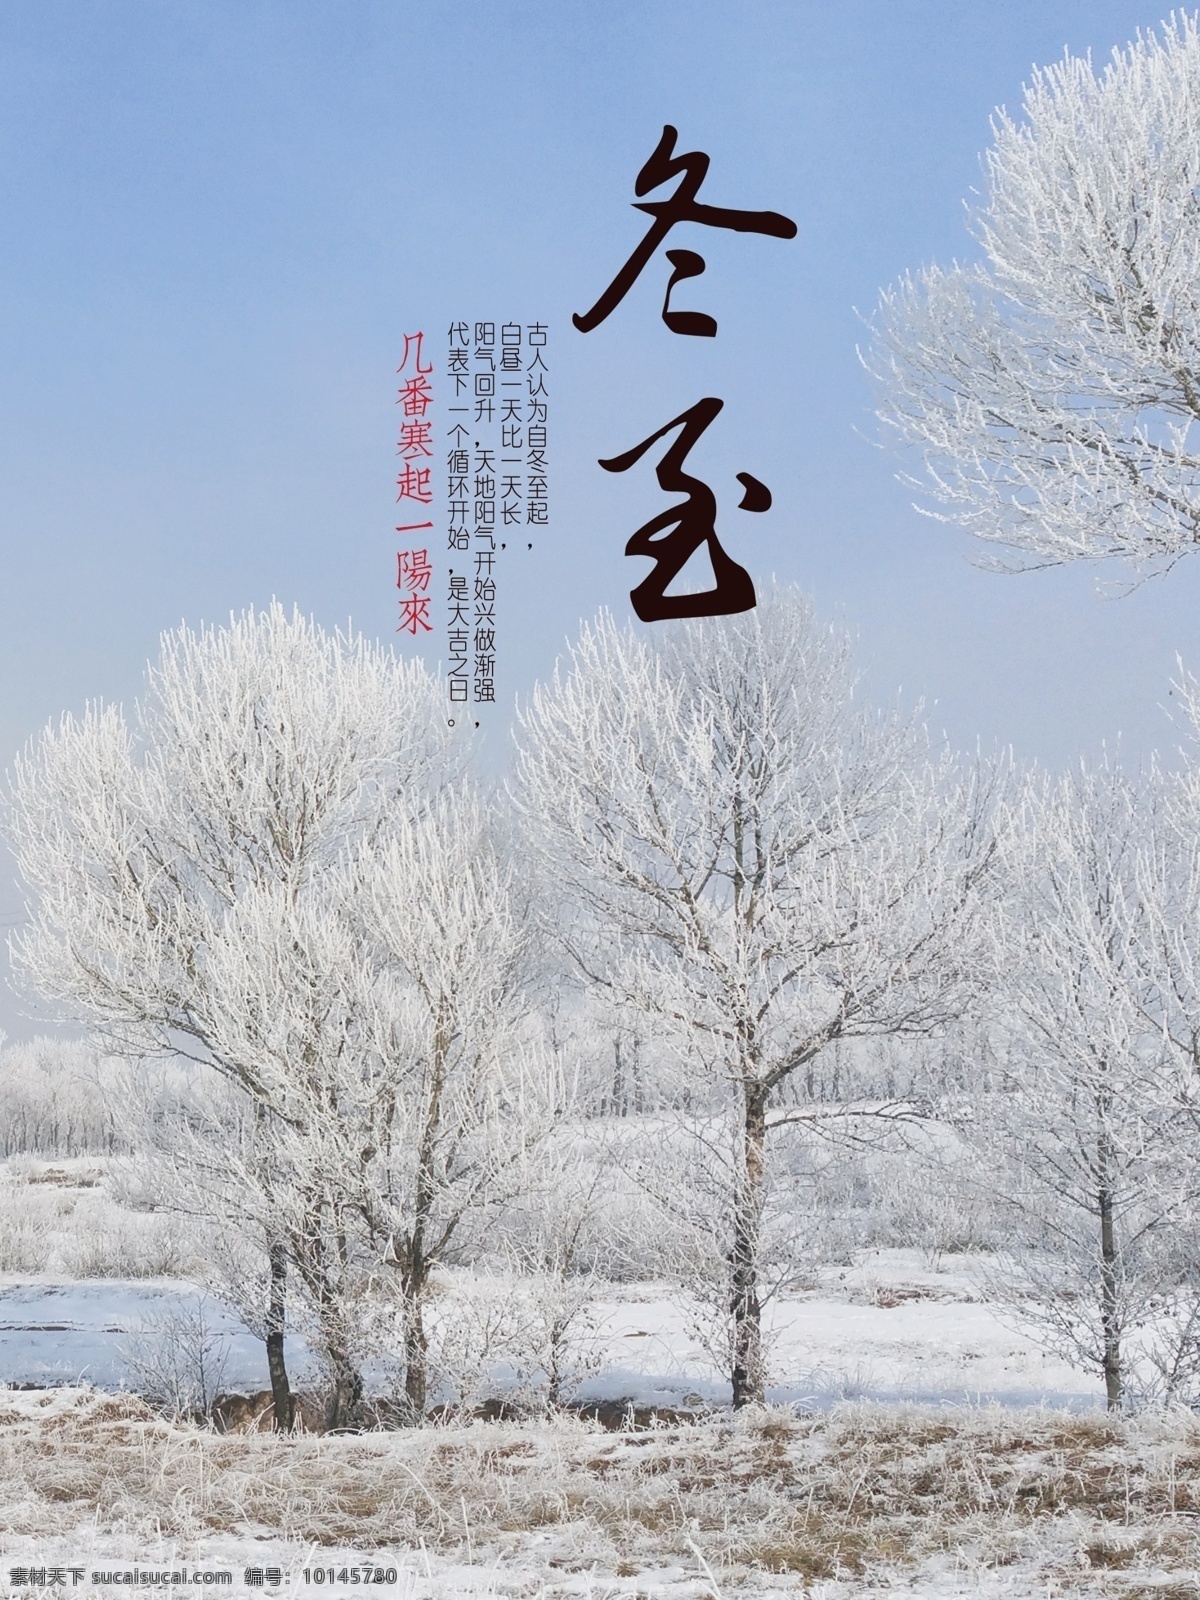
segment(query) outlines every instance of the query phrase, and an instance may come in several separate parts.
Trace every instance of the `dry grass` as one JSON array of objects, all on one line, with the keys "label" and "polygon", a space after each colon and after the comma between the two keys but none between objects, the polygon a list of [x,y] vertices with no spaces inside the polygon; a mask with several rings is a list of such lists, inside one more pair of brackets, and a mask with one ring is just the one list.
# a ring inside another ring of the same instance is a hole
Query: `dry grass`
[{"label": "dry grass", "polygon": [[165,1422],[133,1398],[79,1390],[0,1396],[0,1488],[5,1532],[38,1534],[85,1519],[101,1529],[133,1536],[154,1530],[186,1541],[216,1530],[253,1532],[318,1545],[425,1544],[430,1550],[514,1555],[531,1529],[555,1530],[557,1562],[629,1573],[656,1562],[685,1559],[697,1548],[732,1587],[756,1571],[791,1575],[802,1583],[902,1569],[951,1551],[993,1567],[1036,1558],[1043,1577],[1091,1593],[1200,1595],[1200,1425],[1185,1415],[1111,1421],[1101,1416],[846,1405],[826,1416],[803,1418],[770,1410],[644,1432],[613,1434],[574,1418],[542,1423],[483,1423],[349,1437],[222,1435]]}]

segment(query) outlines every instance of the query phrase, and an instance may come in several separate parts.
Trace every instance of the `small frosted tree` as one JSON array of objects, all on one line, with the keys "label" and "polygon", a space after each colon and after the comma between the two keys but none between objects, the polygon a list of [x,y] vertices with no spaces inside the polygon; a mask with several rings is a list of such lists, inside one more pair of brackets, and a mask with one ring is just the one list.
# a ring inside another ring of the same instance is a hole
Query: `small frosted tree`
[{"label": "small frosted tree", "polygon": [[1189,737],[1183,751],[1185,759],[1166,787],[1165,809],[1169,827],[1163,830],[1157,853],[1156,880],[1164,890],[1156,922],[1154,979],[1157,1004],[1153,1018],[1183,1059],[1200,1069],[1200,942],[1196,939],[1200,920],[1200,679],[1180,665],[1179,677],[1172,687]]},{"label": "small frosted tree", "polygon": [[761,1235],[770,1128],[796,1119],[797,1107],[782,1103],[807,1065],[838,1038],[928,1031],[958,1012],[968,993],[975,885],[988,856],[981,791],[963,783],[947,759],[930,759],[921,730],[900,715],[874,715],[855,701],[845,639],[816,627],[807,601],[784,590],[745,618],[690,622],[653,645],[603,619],[583,631],[566,673],[537,690],[523,718],[518,780],[527,841],[562,909],[557,934],[584,980],[645,1020],[698,1083],[731,1133],[723,1220],[732,1394],[736,1406],[762,1398]]},{"label": "small frosted tree", "polygon": [[374,1012],[377,1054],[387,1066],[388,1088],[375,1105],[375,1154],[363,1167],[358,1199],[370,1235],[400,1278],[408,1406],[419,1418],[427,1401],[427,1342],[423,1316],[432,1269],[468,1245],[464,1235],[485,1216],[495,1217],[531,1183],[528,1157],[565,1108],[565,1087],[529,1010],[530,918],[517,864],[480,796],[460,786],[441,795],[424,818],[399,822],[382,851],[360,854],[357,914],[370,959],[380,975]]},{"label": "small frosted tree", "polygon": [[1200,531],[1200,40],[1196,17],[1178,14],[1157,35],[1141,35],[1097,74],[1088,60],[1067,55],[1059,65],[1035,71],[1024,97],[1022,121],[997,111],[986,166],[986,196],[969,217],[985,259],[980,264],[925,268],[882,294],[866,364],[884,389],[879,416],[898,441],[923,454],[927,489],[944,510],[937,514],[1013,551],[1017,565],[1038,566],[1079,558],[1122,557],[1144,572],[1162,570],[1197,545]]},{"label": "small frosted tree", "polygon": [[1190,1155],[1191,1064],[1163,1027],[1161,946],[1171,932],[1179,860],[1166,816],[1164,784],[1155,772],[1139,782],[1110,765],[1057,781],[1030,778],[1002,836],[1005,873],[992,909],[992,968],[989,984],[995,1054],[979,1093],[966,1100],[963,1130],[984,1158],[976,1177],[1014,1218],[1013,1244],[996,1279],[1021,1319],[1034,1325],[1047,1344],[1103,1377],[1109,1408],[1120,1408],[1131,1390],[1131,1349],[1152,1339],[1164,1300],[1195,1295],[1179,1265],[1200,1175]]},{"label": "small frosted tree", "polygon": [[433,798],[419,817],[391,820],[387,835],[363,844],[293,903],[278,885],[246,894],[209,959],[206,1029],[221,1059],[243,1063],[267,1118],[249,1125],[238,1161],[239,1177],[284,1238],[311,1307],[331,1378],[348,1417],[361,1410],[362,1386],[357,1355],[368,1332],[355,1297],[366,1278],[382,1276],[397,1285],[409,1412],[419,1419],[428,1398],[424,1311],[433,1269],[468,1244],[467,1233],[526,1186],[528,1151],[558,1114],[555,1078],[528,1014],[524,985],[528,930],[514,880],[483,799],[459,784]]}]

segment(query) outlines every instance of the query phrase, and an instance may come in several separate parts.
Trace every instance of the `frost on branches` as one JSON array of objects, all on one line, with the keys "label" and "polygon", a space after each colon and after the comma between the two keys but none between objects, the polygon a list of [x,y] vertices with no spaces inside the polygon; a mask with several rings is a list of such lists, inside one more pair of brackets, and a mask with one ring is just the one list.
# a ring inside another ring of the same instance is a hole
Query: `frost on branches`
[{"label": "frost on branches", "polygon": [[1082,557],[1122,557],[1145,573],[1164,569],[1195,545],[1200,534],[1200,35],[1195,17],[1177,16],[1158,35],[1142,35],[1096,76],[1089,60],[1072,57],[1032,75],[1019,122],[1000,110],[993,119],[994,143],[986,158],[987,196],[969,217],[985,262],[923,269],[882,294],[866,364],[884,389],[879,416],[901,442],[919,449],[941,517],[1016,552],[1017,566],[1040,566]]},{"label": "frost on branches", "polygon": [[993,1293],[1050,1348],[1103,1377],[1109,1409],[1119,1409],[1154,1381],[1167,1399],[1186,1393],[1197,1371],[1194,1197],[1194,1064],[1178,1047],[1164,1013],[1164,952],[1188,912],[1186,882],[1195,847],[1171,825],[1167,781],[1155,770],[1136,780],[1114,764],[1052,781],[1029,774],[1002,830],[1003,886],[991,913],[992,957],[987,986],[988,1037],[979,1053],[985,1065],[975,1092],[961,1103],[960,1126],[981,1159],[974,1174],[1011,1218],[1008,1244],[988,1274]]},{"label": "frost on branches", "polygon": [[[114,1062],[85,1094],[69,1052],[4,1053],[0,1092],[24,1149],[133,1151],[125,1180],[187,1232],[188,1260],[265,1342],[274,1426],[286,1430],[296,1413],[283,1335],[303,1333],[322,1370],[326,1429],[471,1412],[486,1401],[570,1405],[599,1362],[601,1306],[618,1282],[670,1281],[739,1408],[765,1395],[776,1297],[816,1283],[822,1266],[874,1244],[982,1250],[996,1301],[1047,1347],[1102,1377],[1110,1406],[1194,1395],[1200,1380],[1195,1158],[1200,1050],[1200,763],[1134,780],[1114,765],[1056,782],[934,749],[916,718],[861,703],[842,634],[818,626],[806,599],[783,589],[747,616],[706,620],[647,640],[601,617],[525,709],[510,792],[472,781],[425,669],[273,609],[204,635],[171,634],[133,725],[111,707],[54,725],[17,764],[5,826],[31,893],[30,921],[14,940],[24,981],[93,1029]],[[4,1194],[48,1235],[50,1193],[30,1199]],[[1200,730],[1200,688],[1181,674],[1179,704]]]},{"label": "frost on branches", "polygon": [[920,728],[897,714],[875,715],[855,702],[844,639],[816,627],[807,601],[783,590],[747,618],[714,619],[668,637],[656,648],[605,618],[583,632],[565,676],[536,691],[524,721],[518,776],[529,847],[562,897],[558,936],[586,981],[628,1013],[642,1014],[694,1080],[724,1093],[734,1153],[724,1169],[715,1153],[723,1139],[710,1127],[704,1142],[724,1180],[729,1364],[735,1406],[763,1398],[761,1234],[771,1130],[822,1111],[788,1103],[798,1072],[839,1039],[926,1032],[957,1013],[970,990],[979,880],[987,865],[986,785],[928,752]]},{"label": "frost on branches", "polygon": [[223,1075],[238,1093],[202,1120],[174,1130],[187,1204],[253,1230],[267,1264],[262,1311],[278,1426],[287,1426],[293,1410],[283,1356],[284,1286],[299,1281],[330,1385],[329,1427],[362,1420],[361,1328],[355,1309],[355,1287],[372,1271],[397,1283],[409,1402],[419,1415],[426,1388],[422,1308],[432,1262],[446,1255],[466,1213],[492,1207],[520,1172],[528,1145],[557,1103],[522,1010],[520,978],[525,942],[508,866],[450,740],[436,682],[422,668],[358,641],[335,638],[276,607],[213,633],[168,635],[135,729],[112,707],[52,727],[18,765],[7,811],[8,835],[37,902],[15,955],[25,981],[99,1028],[112,1051],[135,1057],[179,1051]]}]

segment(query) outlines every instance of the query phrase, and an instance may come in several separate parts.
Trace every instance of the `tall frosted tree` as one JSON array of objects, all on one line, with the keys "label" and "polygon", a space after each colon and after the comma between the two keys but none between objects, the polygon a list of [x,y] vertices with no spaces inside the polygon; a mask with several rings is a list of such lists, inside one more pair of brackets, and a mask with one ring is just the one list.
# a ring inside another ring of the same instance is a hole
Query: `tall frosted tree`
[{"label": "tall frosted tree", "polygon": [[771,1130],[796,1114],[783,1100],[806,1065],[837,1039],[928,1031],[966,1004],[977,883],[989,857],[983,789],[963,780],[948,759],[931,757],[919,726],[897,714],[873,714],[855,696],[845,639],[816,625],[808,602],[783,590],[745,618],[693,621],[650,642],[604,618],[584,630],[565,672],[537,690],[523,717],[517,777],[528,842],[562,907],[557,934],[584,979],[645,1022],[725,1107],[736,1151],[725,1199],[730,1375],[735,1405],[762,1399],[765,1385],[761,1308],[761,1232]]},{"label": "tall frosted tree", "polygon": [[[32,895],[29,927],[13,942],[17,972],[31,987],[99,1031],[115,1052],[134,1056],[182,1050],[227,1075],[258,1109],[260,1125],[303,1131],[316,1112],[296,1113],[296,1100],[329,1087],[317,1067],[331,1052],[331,1028],[364,942],[330,919],[329,887],[354,852],[383,848],[398,819],[423,816],[460,767],[432,675],[361,640],[334,636],[276,606],[198,635],[185,627],[167,637],[132,726],[117,707],[97,707],[48,729],[18,762],[6,806],[6,831]],[[265,1246],[271,1261],[268,1354],[278,1419],[291,1411],[283,1352],[283,1296],[289,1256],[295,1266],[304,1255],[268,1206]],[[315,945],[287,936],[313,928],[354,959],[339,973],[320,966],[321,988],[286,987]],[[256,948],[265,959],[250,981],[240,1019],[230,1016],[247,953]],[[345,1196],[317,1190],[314,1213],[327,1218]],[[263,1183],[273,1170],[269,1142],[258,1146]],[[345,1374],[341,1392],[354,1398],[355,1380]],[[330,1234],[309,1238],[313,1251]]]},{"label": "tall frosted tree", "polygon": [[[981,260],[909,275],[882,295],[865,361],[883,390],[879,415],[896,440],[924,457],[924,478],[909,480],[932,496],[940,516],[1009,551],[999,565],[1037,567],[1079,559],[1122,559],[1143,575],[1164,571],[1200,543],[1200,20],[1178,12],[1156,33],[1143,33],[1096,72],[1090,60],[1071,56],[1032,75],[1018,118],[996,112],[983,196],[968,218]],[[1119,1404],[1127,1380],[1123,1352],[1147,1274],[1130,1263],[1155,1241],[1143,1231],[1155,1210],[1144,1152],[1167,1143],[1171,1113],[1191,1112],[1200,1009],[1195,1003],[1196,807],[1192,768],[1164,812],[1145,835],[1119,774],[1085,774],[1057,795],[1026,799],[1026,817],[1045,848],[1022,882],[1037,899],[1044,931],[1030,938],[1028,963],[1010,953],[998,977],[1004,990],[1022,969],[1023,1057],[1029,1097],[1023,1144],[1044,1196],[1056,1192],[1077,1280],[1042,1298],[1066,1345],[1103,1371],[1110,1404]],[[1037,1106],[1073,1112],[1053,1133]],[[1196,686],[1186,679],[1180,693],[1194,722]],[[1178,1063],[1191,1059],[1194,1077],[1178,1077]]]},{"label": "tall frosted tree", "polygon": [[996,112],[983,199],[970,211],[970,228],[984,258],[975,264],[925,268],[884,292],[866,363],[882,385],[881,418],[897,441],[921,452],[926,471],[920,482],[947,519],[1005,547],[1019,566],[1040,566],[1080,558],[1123,558],[1145,573],[1161,570],[1197,546],[1200,535],[1200,30],[1195,16],[1178,14],[1157,34],[1143,34],[1096,73],[1089,59],[1070,56],[1032,75],[1019,118]]}]

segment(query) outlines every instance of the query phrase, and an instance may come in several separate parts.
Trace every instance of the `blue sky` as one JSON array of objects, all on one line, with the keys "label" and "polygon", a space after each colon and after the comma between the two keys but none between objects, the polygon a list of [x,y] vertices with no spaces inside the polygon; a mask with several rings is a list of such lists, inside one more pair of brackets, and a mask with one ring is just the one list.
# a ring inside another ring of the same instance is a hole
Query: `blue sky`
[{"label": "blue sky", "polygon": [[[973,253],[962,219],[997,103],[1015,109],[1031,66],[1091,48],[1098,60],[1161,18],[1161,7],[1122,0],[867,0],[852,7],[796,1],[572,0],[7,0],[0,12],[0,608],[0,745],[6,759],[49,718],[94,698],[133,700],[161,630],[281,598],[326,622],[395,639],[394,382],[405,333],[465,315],[550,324],[552,524],[531,552],[513,553],[501,575],[497,708],[484,732],[498,762],[512,700],[546,671],[579,621],[605,604],[623,617],[645,564],[621,554],[630,532],[664,505],[648,469],[611,478],[595,460],[628,449],[704,394],[726,403],[692,463],[722,496],[722,539],[758,580],[794,580],[854,630],[872,692],[925,700],[930,721],[958,744],[1002,743],[1057,766],[1118,739],[1135,756],[1176,739],[1162,709],[1176,651],[1200,668],[1200,561],[1117,601],[1095,592],[1114,572],[1084,567],[1004,578],[976,570],[967,536],[915,515],[892,458],[874,446],[869,386],[854,356],[862,312],[904,268]],[[630,209],[634,178],[667,121],[712,158],[706,202],[783,211],[800,225],[793,242],[682,227],[671,243],[702,251],[709,267],[684,300],[720,320],[715,341],[674,337],[658,319],[664,277],[656,262],[605,325],[585,336],[570,327],[626,259],[646,220]],[[738,469],[770,485],[775,506],[761,518],[736,511]],[[16,890],[0,891],[0,918],[16,916]]]}]

